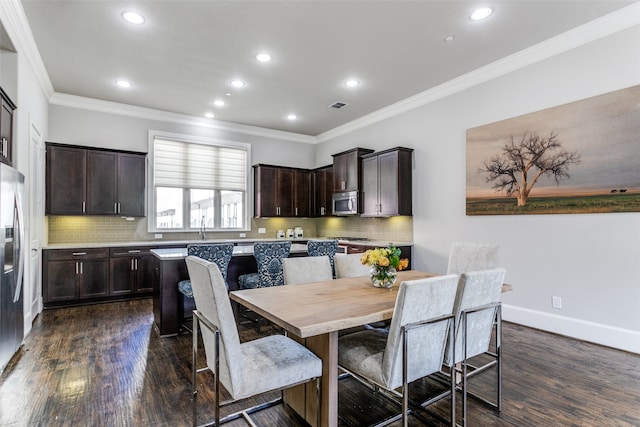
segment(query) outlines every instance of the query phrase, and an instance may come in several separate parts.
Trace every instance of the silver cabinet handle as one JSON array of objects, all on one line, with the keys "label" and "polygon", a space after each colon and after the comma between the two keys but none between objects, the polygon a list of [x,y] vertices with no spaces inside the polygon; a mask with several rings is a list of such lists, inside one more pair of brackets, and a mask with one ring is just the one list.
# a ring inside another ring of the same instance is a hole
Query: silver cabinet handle
[{"label": "silver cabinet handle", "polygon": [[128,253],[139,253],[142,251],[138,250],[128,250]]},{"label": "silver cabinet handle", "polygon": [[76,262],[75,269],[75,273],[78,274],[79,274],[79,262]]},{"label": "silver cabinet handle", "polygon": [[85,213],[86,211],[86,202],[83,201],[82,204],[82,212]]},{"label": "silver cabinet handle", "polygon": [[83,274],[83,262],[78,263],[80,264],[80,274]]},{"label": "silver cabinet handle", "polygon": [[3,137],[2,140],[2,156],[7,157],[8,146],[8,142],[7,138]]},{"label": "silver cabinet handle", "polygon": [[133,271],[135,269],[134,266],[134,259],[131,259],[131,270]]},{"label": "silver cabinet handle", "polygon": [[121,213],[121,204],[119,201],[117,204],[117,213]]},{"label": "silver cabinet handle", "polygon": [[295,211],[295,216],[298,216],[298,209],[296,206]]},{"label": "silver cabinet handle", "polygon": [[87,255],[87,252],[75,252],[71,254],[74,256],[82,256]]},{"label": "silver cabinet handle", "polygon": [[138,268],[138,260],[136,257],[135,262],[135,269],[137,272]]}]

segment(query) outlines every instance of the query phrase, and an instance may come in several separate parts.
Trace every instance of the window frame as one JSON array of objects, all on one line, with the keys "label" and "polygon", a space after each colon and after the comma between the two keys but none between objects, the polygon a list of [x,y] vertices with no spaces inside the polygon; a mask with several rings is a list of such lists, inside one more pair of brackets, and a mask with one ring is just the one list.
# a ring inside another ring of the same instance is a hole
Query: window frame
[{"label": "window frame", "polygon": [[225,232],[242,232],[251,230],[251,219],[250,212],[253,212],[253,197],[249,197],[253,192],[251,176],[251,144],[242,142],[211,138],[153,130],[149,130],[148,137],[147,176],[146,196],[148,209],[147,224],[147,230],[151,233],[188,233],[201,231],[199,227],[191,228],[189,195],[191,188],[183,188],[183,201],[182,228],[157,228],[156,187],[154,177],[155,158],[154,143],[156,138],[168,140],[176,142],[206,145],[244,150],[246,154],[245,165],[245,188],[243,202],[246,207],[243,220],[245,227],[225,228],[220,228],[223,222],[220,195],[222,190],[214,190],[214,224],[214,228],[207,227],[205,231],[214,233]]}]

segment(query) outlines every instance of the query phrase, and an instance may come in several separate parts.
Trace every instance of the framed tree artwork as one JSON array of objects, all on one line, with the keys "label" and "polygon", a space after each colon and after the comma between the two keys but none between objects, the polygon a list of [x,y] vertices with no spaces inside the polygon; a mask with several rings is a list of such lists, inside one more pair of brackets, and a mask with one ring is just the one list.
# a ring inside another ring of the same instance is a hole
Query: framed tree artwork
[{"label": "framed tree artwork", "polygon": [[640,211],[640,85],[473,128],[467,130],[466,197],[466,215],[489,215],[636,212]]}]

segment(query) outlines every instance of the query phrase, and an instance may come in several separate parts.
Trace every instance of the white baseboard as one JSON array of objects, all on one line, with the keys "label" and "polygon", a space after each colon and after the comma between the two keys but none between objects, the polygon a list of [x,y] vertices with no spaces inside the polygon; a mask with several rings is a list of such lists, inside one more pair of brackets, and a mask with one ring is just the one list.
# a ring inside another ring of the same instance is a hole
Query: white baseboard
[{"label": "white baseboard", "polygon": [[582,340],[630,352],[640,354],[640,332],[596,323],[557,315],[509,305],[503,303],[502,310],[502,316],[503,320]]}]

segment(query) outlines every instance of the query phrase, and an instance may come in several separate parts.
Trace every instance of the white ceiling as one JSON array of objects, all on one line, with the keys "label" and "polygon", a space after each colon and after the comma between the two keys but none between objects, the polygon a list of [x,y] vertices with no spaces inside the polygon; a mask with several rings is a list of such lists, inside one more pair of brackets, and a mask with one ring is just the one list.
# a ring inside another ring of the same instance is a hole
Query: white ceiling
[{"label": "white ceiling", "polygon": [[[317,0],[260,1],[174,0],[121,1],[117,0],[21,0],[48,75],[56,93],[68,94],[200,117],[207,111],[214,112],[218,120],[315,136],[429,89],[633,3],[626,0],[583,1],[579,0],[487,0],[477,1],[447,0],[325,1]],[[490,5],[495,11],[486,21],[476,22],[468,18],[474,7]],[[137,11],[147,19],[143,25],[135,26],[124,21],[120,14],[127,9]],[[274,58],[269,64],[257,63],[254,55],[267,50]],[[118,89],[113,82],[120,78],[129,79],[135,85],[129,90]],[[246,88],[234,89],[227,84],[233,77],[247,81]],[[360,80],[361,86],[350,89],[342,84],[348,77]],[[339,110],[328,108],[337,100],[349,105]],[[220,108],[213,105],[215,99],[223,99],[227,104]],[[291,112],[299,118],[292,122],[285,119]],[[452,43],[443,41],[448,34],[456,37]]]}]

